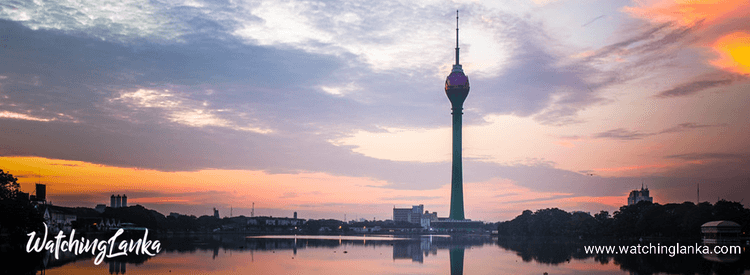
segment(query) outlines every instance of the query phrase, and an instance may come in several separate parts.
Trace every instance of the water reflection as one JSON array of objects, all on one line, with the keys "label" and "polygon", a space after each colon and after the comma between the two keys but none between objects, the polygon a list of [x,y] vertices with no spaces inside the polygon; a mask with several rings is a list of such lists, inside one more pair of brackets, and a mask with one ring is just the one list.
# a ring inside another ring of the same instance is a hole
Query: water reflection
[{"label": "water reflection", "polygon": [[45,257],[46,270],[39,264],[35,271],[11,274],[41,274],[43,269],[48,274],[118,274],[188,273],[213,274],[241,273],[246,274],[285,274],[289,273],[328,274],[344,270],[349,274],[541,274],[546,273],[554,274],[748,274],[750,263],[746,252],[730,262],[722,257],[717,261],[697,255],[686,255],[671,257],[664,255],[589,255],[583,249],[584,245],[606,244],[605,241],[582,242],[577,240],[553,239],[527,239],[475,237],[426,236],[405,239],[386,237],[373,238],[326,236],[296,236],[249,238],[239,235],[196,236],[160,238],[165,250],[155,257],[133,256],[105,259],[105,263],[99,266],[93,265],[93,257],[76,257],[58,261]]},{"label": "water reflection", "polygon": [[451,275],[462,275],[463,273],[464,256],[465,248],[461,247],[456,247],[458,248],[451,248],[449,254],[450,252],[450,265]]},{"label": "water reflection", "polygon": [[110,262],[109,263],[109,274],[125,274],[126,272],[126,262],[122,261],[112,261]]}]

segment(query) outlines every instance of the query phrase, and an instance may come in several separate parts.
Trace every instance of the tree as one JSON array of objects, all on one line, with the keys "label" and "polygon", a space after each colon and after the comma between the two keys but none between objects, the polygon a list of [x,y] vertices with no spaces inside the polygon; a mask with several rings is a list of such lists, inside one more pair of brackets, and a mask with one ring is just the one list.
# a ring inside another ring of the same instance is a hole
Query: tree
[{"label": "tree", "polygon": [[17,183],[17,179],[12,174],[4,172],[1,168],[0,170],[0,201],[11,200],[16,198],[18,194],[19,190],[19,184]]},{"label": "tree", "polygon": [[10,244],[10,250],[19,249],[26,238],[26,234],[32,231],[40,231],[42,228],[43,219],[41,214],[33,204],[28,199],[17,195],[20,193],[17,179],[12,174],[7,173],[0,169],[0,244]]}]

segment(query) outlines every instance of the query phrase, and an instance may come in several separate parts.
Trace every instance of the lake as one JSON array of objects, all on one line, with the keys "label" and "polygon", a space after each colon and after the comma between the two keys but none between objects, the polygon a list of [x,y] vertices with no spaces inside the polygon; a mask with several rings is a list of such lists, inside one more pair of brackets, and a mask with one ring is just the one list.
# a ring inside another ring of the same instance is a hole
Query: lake
[{"label": "lake", "polygon": [[132,256],[107,259],[100,265],[95,265],[93,257],[82,257],[61,261],[47,260],[45,268],[40,267],[36,274],[541,274],[653,274],[750,274],[750,261],[746,252],[732,257],[705,257],[698,255],[679,255],[672,257],[665,255],[597,255],[585,254],[583,246],[594,243],[569,240],[548,238],[532,239],[492,238],[485,236],[419,236],[413,237],[381,236],[268,236],[211,235],[203,236],[160,238],[164,249],[155,257]]}]

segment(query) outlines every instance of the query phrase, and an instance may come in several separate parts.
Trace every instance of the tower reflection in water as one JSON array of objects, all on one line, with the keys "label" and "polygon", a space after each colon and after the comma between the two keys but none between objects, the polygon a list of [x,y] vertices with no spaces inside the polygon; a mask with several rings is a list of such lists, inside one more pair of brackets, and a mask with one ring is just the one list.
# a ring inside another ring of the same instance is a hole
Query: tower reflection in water
[{"label": "tower reflection in water", "polygon": [[[467,246],[471,246],[471,244],[462,242],[452,242],[440,241],[433,243],[433,238],[423,238],[418,242],[414,241],[396,242],[393,245],[393,260],[402,259],[411,259],[413,262],[424,263],[425,257],[436,256],[438,252],[438,247],[442,250],[447,249],[449,253],[451,274],[454,275],[463,274],[464,256],[465,250]],[[481,245],[482,242],[480,242],[474,245]]]},{"label": "tower reflection in water", "polygon": [[451,275],[462,275],[463,273],[464,256],[465,248],[463,247],[459,247],[457,248],[451,248],[449,252],[450,259],[450,263]]},{"label": "tower reflection in water", "polygon": [[110,261],[109,264],[109,274],[125,274],[126,272],[126,262],[122,261],[118,261],[116,260],[114,261]]}]

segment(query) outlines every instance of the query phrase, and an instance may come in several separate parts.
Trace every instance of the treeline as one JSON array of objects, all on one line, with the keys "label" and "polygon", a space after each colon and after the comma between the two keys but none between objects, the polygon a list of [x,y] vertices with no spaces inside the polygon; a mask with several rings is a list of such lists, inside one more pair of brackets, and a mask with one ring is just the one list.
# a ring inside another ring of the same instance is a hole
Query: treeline
[{"label": "treeline", "polygon": [[700,237],[700,226],[708,221],[723,220],[734,221],[742,226],[742,232],[748,232],[750,228],[750,209],[746,209],[741,203],[721,200],[714,204],[704,202],[697,205],[691,202],[685,202],[681,204],[672,203],[663,205],[657,203],[643,202],[633,205],[623,206],[611,215],[606,210],[593,215],[585,212],[568,212],[555,208],[542,209],[535,212],[527,210],[512,220],[498,223],[498,231],[499,235],[518,236],[574,236],[597,237]]}]

